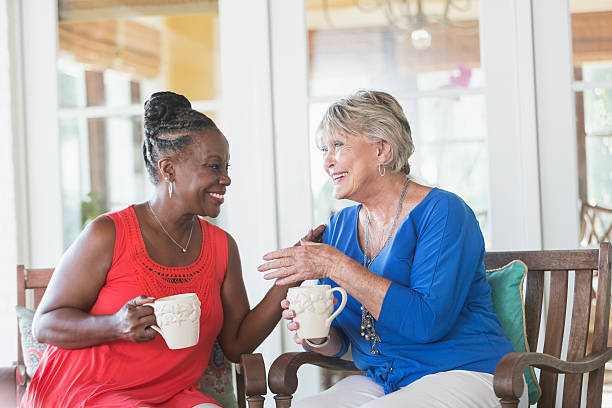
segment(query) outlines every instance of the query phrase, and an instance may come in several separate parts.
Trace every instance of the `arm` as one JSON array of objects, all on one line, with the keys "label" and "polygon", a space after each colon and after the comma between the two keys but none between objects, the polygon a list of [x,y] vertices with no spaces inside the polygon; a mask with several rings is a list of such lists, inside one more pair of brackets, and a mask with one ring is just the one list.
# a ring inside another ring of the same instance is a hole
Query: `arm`
[{"label": "arm", "polygon": [[277,279],[276,285],[288,285],[310,279],[330,278],[346,289],[349,293],[363,304],[374,317],[378,318],[384,297],[392,281],[373,273],[332,246],[325,244],[302,241],[302,246],[287,248],[265,254],[264,260],[270,261],[258,267],[260,273],[276,269],[264,275],[264,279]]},{"label": "arm", "polygon": [[116,313],[111,315],[93,315],[88,313],[95,302],[104,283],[113,258],[115,235],[114,221],[107,217],[99,217],[87,226],[76,241],[63,256],[51,279],[50,283],[36,312],[33,323],[33,331],[37,341],[68,349],[82,348],[110,341],[121,339],[136,341],[148,341],[155,337],[155,332],[147,327],[156,322],[151,308],[140,305],[154,300],[143,296],[132,300]]},{"label": "arm", "polygon": [[477,271],[483,266],[484,244],[478,223],[473,214],[460,199],[445,198],[436,203],[425,221],[419,226],[418,237],[412,264],[409,287],[392,281],[384,298],[378,322],[395,330],[402,335],[416,342],[426,343],[436,341],[444,337],[453,326],[464,305]]},{"label": "arm", "polygon": [[[228,267],[221,290],[222,305],[224,314],[224,323],[218,339],[225,354],[231,361],[238,362],[242,353],[251,353],[265,339],[274,328],[280,319],[282,310],[279,306],[282,300],[286,297],[288,286],[282,286],[274,285],[258,305],[251,311],[246,291],[242,277],[242,271],[238,248],[235,241],[231,235],[227,233],[228,245]],[[313,230],[309,230],[305,237],[294,245],[299,246],[302,241],[320,241],[325,228],[323,224]]]},{"label": "arm", "polygon": [[251,310],[242,276],[241,266],[238,249],[235,240],[227,233],[228,245],[228,266],[224,281],[221,288],[221,297],[224,316],[223,326],[218,338],[220,344],[227,358],[234,362],[238,362],[242,353],[250,353],[267,337],[277,324],[281,316],[280,301],[286,297],[287,286],[273,286],[257,306]]},{"label": "arm", "polygon": [[416,342],[430,342],[442,338],[450,329],[465,301],[471,282],[484,254],[484,248],[480,231],[473,214],[468,214],[460,200],[441,199],[434,207],[420,230],[412,268],[409,287],[374,274],[355,261],[329,245],[308,243],[300,247],[282,249],[265,255],[264,259],[270,261],[258,267],[260,271],[276,270],[265,275],[266,279],[278,278],[277,284],[288,284],[299,280],[325,278],[332,279],[363,304],[378,321]]}]

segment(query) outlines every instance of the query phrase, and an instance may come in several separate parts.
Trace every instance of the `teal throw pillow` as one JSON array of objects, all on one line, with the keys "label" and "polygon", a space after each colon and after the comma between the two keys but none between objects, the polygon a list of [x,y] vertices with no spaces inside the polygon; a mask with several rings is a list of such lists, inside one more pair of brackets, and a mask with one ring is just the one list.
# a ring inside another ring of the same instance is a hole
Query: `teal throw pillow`
[{"label": "teal throw pillow", "polygon": [[[506,335],[513,345],[515,352],[529,352],[530,348],[527,340],[523,288],[523,283],[527,273],[527,265],[518,259],[501,268],[487,271],[487,278],[492,290],[493,309],[502,325]],[[541,390],[532,367],[529,366],[525,368],[524,376],[528,387],[529,403],[534,405],[541,395]]]}]

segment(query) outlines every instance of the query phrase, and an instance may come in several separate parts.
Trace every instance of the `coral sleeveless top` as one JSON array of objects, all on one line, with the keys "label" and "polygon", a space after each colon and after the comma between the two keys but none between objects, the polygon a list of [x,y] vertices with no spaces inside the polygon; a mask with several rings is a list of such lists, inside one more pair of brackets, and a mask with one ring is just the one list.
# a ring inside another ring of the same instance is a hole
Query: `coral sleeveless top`
[{"label": "coral sleeveless top", "polygon": [[48,347],[21,403],[21,407],[60,408],[91,407],[143,407],[184,408],[207,402],[216,403],[213,399],[199,392],[197,381],[207,366],[214,341],[222,328],[223,314],[220,293],[228,262],[227,238],[224,230],[200,219],[203,241],[200,255],[193,264],[183,267],[166,267],[155,262],[147,254],[134,209],[130,206],[124,210],[107,214],[115,223],[116,234],[113,261],[106,280],[90,313],[95,314],[114,314],[129,300],[142,294],[157,298],[188,292],[196,292],[201,303],[200,334],[198,345],[184,349],[170,350],[159,334],[151,342],[137,343],[121,340],[76,350],[67,350],[52,346]]}]

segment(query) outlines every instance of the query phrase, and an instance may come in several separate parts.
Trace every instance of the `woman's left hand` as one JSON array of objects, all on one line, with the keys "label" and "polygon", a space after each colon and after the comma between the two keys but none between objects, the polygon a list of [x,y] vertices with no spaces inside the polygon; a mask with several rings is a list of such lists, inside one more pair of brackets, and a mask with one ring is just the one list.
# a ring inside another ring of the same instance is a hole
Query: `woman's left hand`
[{"label": "woman's left hand", "polygon": [[258,271],[262,272],[275,270],[264,275],[264,279],[277,279],[276,285],[287,285],[305,280],[328,278],[332,277],[335,271],[342,267],[348,258],[341,252],[335,248],[329,245],[301,240],[301,245],[278,250],[268,253],[263,256],[264,260],[269,261],[259,266]]}]

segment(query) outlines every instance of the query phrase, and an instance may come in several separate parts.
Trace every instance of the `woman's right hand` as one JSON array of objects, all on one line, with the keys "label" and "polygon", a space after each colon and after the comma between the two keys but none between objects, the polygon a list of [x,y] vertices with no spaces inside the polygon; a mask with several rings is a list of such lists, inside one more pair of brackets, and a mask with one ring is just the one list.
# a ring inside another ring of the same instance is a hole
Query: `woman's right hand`
[{"label": "woman's right hand", "polygon": [[144,294],[130,300],[118,311],[114,315],[119,338],[125,340],[136,342],[147,342],[153,340],[157,333],[150,326],[156,324],[156,320],[152,306],[145,306],[145,304],[155,302],[154,298],[144,296]]},{"label": "woman's right hand", "polygon": [[[290,304],[289,300],[283,299],[281,302],[281,306],[283,309],[282,315],[283,319],[288,320],[286,327],[291,331],[295,331],[294,338],[295,343],[301,345],[304,343],[304,339],[303,339],[296,333],[299,327],[299,323],[294,321],[295,315],[295,311],[289,308]],[[308,340],[314,344],[321,343],[327,339],[325,338],[321,338],[319,339],[310,339]]]}]

